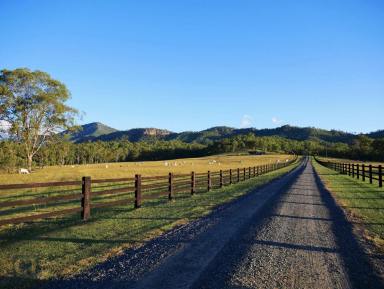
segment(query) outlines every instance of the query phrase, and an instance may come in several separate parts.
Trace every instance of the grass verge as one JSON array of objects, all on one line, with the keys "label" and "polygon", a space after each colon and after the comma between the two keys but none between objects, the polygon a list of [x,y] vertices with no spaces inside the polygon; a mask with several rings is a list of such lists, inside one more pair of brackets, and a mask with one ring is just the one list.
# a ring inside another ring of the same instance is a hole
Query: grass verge
[{"label": "grass verge", "polygon": [[91,219],[86,224],[79,221],[78,215],[75,215],[14,226],[0,232],[0,288],[23,288],[36,287],[47,279],[68,276],[79,272],[120,253],[125,249],[139,246],[149,240],[178,225],[183,224],[210,213],[216,206],[229,202],[266,183],[292,170],[299,163],[296,163],[288,167],[218,190],[213,190],[208,193],[198,194],[192,197],[186,194],[177,196],[175,202],[168,202],[166,198],[145,201],[142,208],[136,210],[129,206],[123,206],[107,209],[93,210]]},{"label": "grass verge", "polygon": [[377,184],[369,184],[370,181],[362,182],[362,180],[355,179],[347,175],[342,175],[335,171],[322,166],[313,160],[313,164],[320,177],[327,187],[333,194],[340,206],[342,206],[346,211],[351,221],[361,229],[363,230],[364,237],[373,242],[378,247],[380,251],[384,252],[384,189],[377,186]]}]

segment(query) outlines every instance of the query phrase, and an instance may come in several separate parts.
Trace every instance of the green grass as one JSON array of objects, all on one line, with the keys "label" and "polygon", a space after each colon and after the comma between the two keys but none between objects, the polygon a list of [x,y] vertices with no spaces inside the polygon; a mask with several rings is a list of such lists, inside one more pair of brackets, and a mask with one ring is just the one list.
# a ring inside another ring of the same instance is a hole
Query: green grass
[{"label": "green grass", "polygon": [[[171,160],[165,161],[133,162],[106,164],[67,166],[61,167],[57,166],[47,167],[37,171],[29,175],[24,175],[0,174],[0,184],[15,183],[44,182],[48,181],[79,180],[85,175],[90,176],[94,179],[133,177],[136,173],[140,173],[143,177],[160,175],[167,176],[170,170],[176,174],[184,174],[192,171],[201,172],[225,170],[229,168],[245,167],[276,163],[278,159],[281,162],[294,157],[286,155],[238,156],[218,155],[208,157]],[[0,203],[7,202],[59,196],[80,193],[81,189],[80,185],[75,186],[22,189],[9,189],[0,191]],[[45,205],[42,204],[38,205],[8,206],[0,209],[0,220],[8,219],[74,208],[80,208],[80,200],[73,200],[71,201],[58,201]],[[116,194],[97,196],[92,196],[92,204],[108,201],[128,200],[133,201],[132,193],[128,192],[121,194]],[[93,192],[127,186],[134,187],[134,180],[121,183],[112,183],[92,184],[92,190]],[[171,166],[164,166],[165,162],[173,165]]]},{"label": "green grass", "polygon": [[290,170],[297,164],[221,189],[199,194],[192,197],[187,194],[176,195],[176,201],[168,202],[166,198],[145,201],[140,209],[133,209],[132,205],[93,210],[91,219],[87,223],[80,222],[78,214],[69,216],[9,227],[0,231],[0,288],[27,288],[31,286],[35,286],[47,279],[72,275],[121,252],[127,248],[138,246],[149,240],[178,225],[186,223],[209,213],[218,205],[228,202],[248,192],[252,189],[266,183]]},{"label": "green grass", "polygon": [[384,249],[384,189],[378,187],[377,181],[370,185],[368,179],[364,182],[360,179],[358,180],[346,175],[342,175],[332,170],[318,164],[317,162],[313,161],[314,166],[320,177],[323,180],[327,187],[333,194],[337,201],[348,213],[352,220],[362,226],[365,230],[365,237],[371,240],[378,245],[381,250]]},{"label": "green grass", "polygon": [[346,163],[363,164],[368,165],[370,164],[374,166],[380,165],[384,165],[384,163],[382,162],[365,161],[355,160],[347,159],[337,158],[333,158],[327,157],[329,158],[323,157],[317,157],[319,160],[324,161],[337,162],[342,163]]},{"label": "green grass", "polygon": [[[0,184],[26,183],[77,180],[81,180],[81,176],[90,176],[94,179],[121,178],[134,177],[135,174],[142,174],[142,176],[149,176],[166,175],[170,172],[177,174],[189,173],[192,171],[198,172],[216,171],[262,165],[274,163],[278,161],[283,162],[287,159],[293,159],[294,155],[278,154],[271,154],[269,155],[215,155],[197,158],[189,158],[159,161],[131,162],[106,163],[98,164],[66,166],[51,166],[40,169],[35,169],[32,173],[28,175],[0,173]],[[164,165],[168,162],[168,166]],[[217,162],[212,163],[213,160]]]}]

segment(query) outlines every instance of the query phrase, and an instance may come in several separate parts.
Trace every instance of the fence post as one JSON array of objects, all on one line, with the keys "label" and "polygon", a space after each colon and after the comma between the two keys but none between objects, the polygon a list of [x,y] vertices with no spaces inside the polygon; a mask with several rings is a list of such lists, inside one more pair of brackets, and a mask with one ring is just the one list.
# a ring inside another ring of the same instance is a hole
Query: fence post
[{"label": "fence post", "polygon": [[249,167],[248,172],[248,177],[250,180],[251,176],[251,167]]},{"label": "fence post", "polygon": [[91,196],[91,177],[83,177],[82,180],[82,192],[81,207],[82,205],[81,217],[83,221],[87,221],[90,216],[91,206],[90,208]]},{"label": "fence post", "polygon": [[355,175],[355,166],[356,165],[352,164],[352,175],[353,179]]},{"label": "fence post", "polygon": [[371,185],[373,181],[372,174],[372,166],[370,163],[369,168],[369,181]]},{"label": "fence post", "polygon": [[365,181],[365,164],[362,164],[362,181],[366,182]]},{"label": "fence post", "polygon": [[379,187],[382,187],[383,180],[383,176],[382,165],[379,165],[378,168],[378,173],[379,183]]},{"label": "fence post", "polygon": [[351,176],[351,165],[349,162],[348,167],[348,175]]},{"label": "fence post", "polygon": [[195,193],[195,182],[196,184],[195,179],[195,173],[193,170],[191,173],[191,195],[194,195]]},{"label": "fence post", "polygon": [[361,166],[358,164],[357,163],[357,167],[356,171],[357,175],[357,179],[359,179],[360,171],[359,167]]},{"label": "fence post", "polygon": [[237,171],[237,183],[240,182],[240,168],[238,168]]},{"label": "fence post", "polygon": [[230,182],[228,183],[232,184],[232,169],[230,169],[229,172],[229,180]]},{"label": "fence post", "polygon": [[224,171],[220,170],[220,182],[219,185],[221,189],[223,186],[223,172]]},{"label": "fence post", "polygon": [[134,207],[136,208],[140,208],[141,206],[141,176],[140,174],[136,174],[135,177],[135,202]]},{"label": "fence post", "polygon": [[171,200],[173,199],[173,173],[170,172],[169,174],[168,181],[168,199]]},{"label": "fence post", "polygon": [[210,171],[208,171],[207,178],[207,191],[209,192],[211,189],[211,176]]},{"label": "fence post", "polygon": [[243,171],[243,181],[247,180],[246,179],[246,169],[244,166]]},{"label": "fence post", "polygon": [[260,173],[259,172],[259,168],[261,167],[257,166],[256,169],[256,174],[258,177]]},{"label": "fence post", "polygon": [[257,176],[256,175],[256,166],[254,166],[253,169],[253,177]]}]

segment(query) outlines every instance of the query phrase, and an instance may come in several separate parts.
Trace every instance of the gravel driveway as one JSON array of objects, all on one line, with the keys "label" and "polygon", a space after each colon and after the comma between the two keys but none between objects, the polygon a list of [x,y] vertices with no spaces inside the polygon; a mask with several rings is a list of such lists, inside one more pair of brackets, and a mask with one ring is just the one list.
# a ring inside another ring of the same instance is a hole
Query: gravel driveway
[{"label": "gravel driveway", "polygon": [[97,266],[85,273],[70,280],[58,280],[49,284],[49,288],[157,288],[161,289],[202,288],[343,288],[384,288],[382,280],[375,271],[361,246],[352,233],[352,227],[346,220],[344,214],[321,184],[309,162],[306,163],[283,177],[228,204],[220,207],[209,215],[198,220],[177,228],[137,249],[128,250],[122,255]]}]

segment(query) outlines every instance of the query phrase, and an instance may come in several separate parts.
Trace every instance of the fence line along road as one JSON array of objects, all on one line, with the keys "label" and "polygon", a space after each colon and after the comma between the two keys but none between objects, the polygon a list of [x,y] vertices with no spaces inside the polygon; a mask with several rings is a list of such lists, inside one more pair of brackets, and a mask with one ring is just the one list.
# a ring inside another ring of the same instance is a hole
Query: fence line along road
[{"label": "fence line along road", "polygon": [[377,180],[379,187],[383,187],[383,170],[382,165],[375,166],[371,164],[351,163],[336,162],[326,161],[322,161],[316,158],[315,159],[318,163],[324,166],[346,175],[351,176],[354,178],[360,179],[360,176],[362,181],[366,181],[367,178],[372,185],[373,180]]},{"label": "fence line along road", "polygon": [[[94,180],[86,176],[80,181],[54,182],[42,183],[14,184],[0,185],[0,191],[19,189],[26,189],[75,186],[81,189],[81,193],[72,193],[55,196],[33,198],[0,202],[0,209],[7,208],[16,209],[30,205],[56,205],[62,202],[71,202],[80,201],[77,206],[75,205],[69,208],[5,219],[0,219],[0,226],[10,224],[15,224],[24,222],[80,212],[81,219],[85,221],[90,218],[92,209],[97,208],[110,207],[128,204],[133,204],[134,208],[140,208],[145,200],[155,199],[166,195],[172,201],[177,193],[187,193],[191,195],[198,193],[205,192],[243,181],[287,166],[297,161],[297,155],[295,158],[287,162],[255,166],[251,167],[223,170],[213,172],[201,173],[192,172],[189,174],[176,174],[170,173],[164,176],[159,176],[145,177],[137,173],[134,178],[102,179]],[[91,186],[94,184],[105,184],[110,187],[117,186],[117,188],[110,188],[102,190],[97,190],[101,187]],[[100,200],[100,196],[113,197],[125,197],[117,200],[105,202],[105,198]],[[95,189],[98,191],[91,191]]]}]

